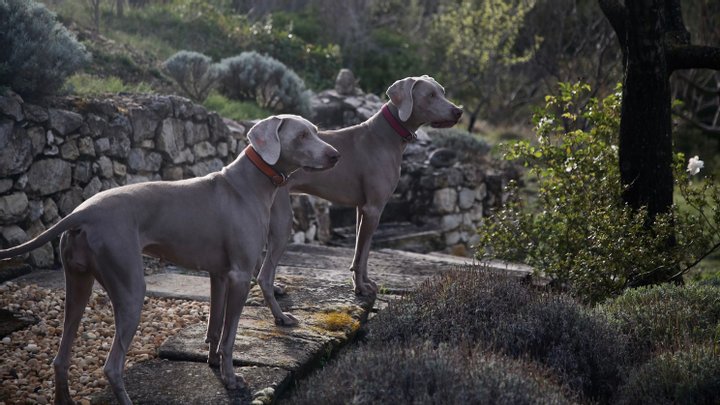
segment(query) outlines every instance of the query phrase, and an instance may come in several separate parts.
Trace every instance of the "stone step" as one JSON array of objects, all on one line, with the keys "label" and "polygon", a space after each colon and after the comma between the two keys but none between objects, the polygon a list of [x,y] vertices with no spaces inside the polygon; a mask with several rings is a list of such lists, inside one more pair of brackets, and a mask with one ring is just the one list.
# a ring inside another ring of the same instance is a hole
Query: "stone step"
[{"label": "stone step", "polygon": [[[441,233],[436,227],[430,226],[419,226],[409,222],[393,222],[389,223],[381,223],[373,236],[372,245],[373,249],[395,249],[420,253],[426,253],[436,251],[445,248],[444,240]],[[354,224],[353,226],[333,228],[333,239],[328,243],[334,246],[354,247],[356,238],[356,232]]]}]

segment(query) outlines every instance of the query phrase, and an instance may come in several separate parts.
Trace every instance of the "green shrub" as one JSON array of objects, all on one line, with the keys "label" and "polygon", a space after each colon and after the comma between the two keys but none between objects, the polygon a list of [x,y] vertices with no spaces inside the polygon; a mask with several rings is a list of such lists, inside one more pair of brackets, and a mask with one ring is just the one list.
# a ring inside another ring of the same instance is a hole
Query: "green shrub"
[{"label": "green shrub", "polygon": [[648,355],[655,351],[678,350],[694,344],[713,343],[720,343],[720,287],[691,284],[687,286],[663,285],[628,290],[622,295],[605,303],[596,310],[618,325],[631,339],[636,352]]},{"label": "green shrub", "polygon": [[52,94],[61,88],[66,78],[90,59],[83,45],[77,42],[72,34],[56,21],[55,15],[40,4],[30,0],[0,0],[0,63],[0,87],[7,87],[27,98],[36,98]]},{"label": "green shrub", "polygon": [[262,107],[274,111],[307,114],[310,108],[309,102],[310,92],[306,89],[303,81],[293,71],[277,60],[271,57],[261,55],[256,52],[244,52],[234,57],[223,59],[220,64],[221,68],[220,92],[229,98],[242,101],[255,101]]},{"label": "green shrub", "polygon": [[704,404],[718,404],[720,389],[720,355],[717,348],[699,346],[689,350],[672,353],[664,353],[651,360],[632,373],[626,385],[621,389],[617,404],[685,404],[689,405]]},{"label": "green shrub", "polygon": [[435,348],[425,345],[405,347],[397,345],[378,347],[367,346],[351,351],[302,382],[290,400],[290,404],[508,404],[564,404],[570,402],[562,396],[560,390],[543,379],[531,365],[501,357],[445,347]]},{"label": "green shrub", "polygon": [[632,359],[625,340],[618,329],[604,319],[589,312],[568,297],[546,295],[512,278],[475,270],[446,273],[433,281],[425,283],[413,293],[390,305],[370,322],[369,342],[374,345],[383,345],[391,341],[404,343],[427,340],[436,343],[451,342],[456,343],[473,342],[500,353],[536,361],[552,370],[562,382],[583,396],[595,399],[608,399],[623,379],[625,368]]},{"label": "green shrub", "polygon": [[555,285],[566,287],[585,302],[599,302],[620,292],[628,286],[656,283],[678,278],[695,264],[714,245],[717,249],[720,192],[709,180],[699,187],[690,187],[690,176],[684,172],[685,160],[681,154],[676,155],[675,176],[680,192],[692,210],[683,212],[675,207],[671,213],[656,217],[651,224],[644,210],[635,211],[623,203],[618,163],[617,139],[620,115],[620,93],[613,94],[601,101],[594,99],[585,100],[590,89],[587,85],[560,84],[560,96],[546,96],[547,105],[534,115],[538,140],[533,144],[527,141],[516,142],[507,148],[506,159],[519,161],[529,168],[529,175],[536,178],[538,186],[537,207],[529,208],[520,200],[517,185],[511,185],[509,203],[502,209],[490,216],[481,228],[478,256],[525,262],[554,280]]},{"label": "green shrub", "polygon": [[457,152],[461,161],[475,161],[483,159],[487,155],[491,148],[488,143],[476,136],[464,130],[456,128],[450,128],[446,129],[430,129],[427,131],[432,141],[433,145],[439,148],[442,147],[451,149]]},{"label": "green shrub", "polygon": [[212,64],[212,59],[209,57],[200,53],[191,51],[179,51],[166,60],[163,64],[164,69],[186,95],[196,102],[202,103],[208,96],[210,92],[220,78],[221,68],[216,64]]},{"label": "green shrub", "polygon": [[238,121],[261,118],[265,118],[273,113],[260,107],[253,101],[238,101],[230,100],[222,95],[213,91],[205,101],[203,105],[210,110],[217,112],[220,116],[232,119]]}]

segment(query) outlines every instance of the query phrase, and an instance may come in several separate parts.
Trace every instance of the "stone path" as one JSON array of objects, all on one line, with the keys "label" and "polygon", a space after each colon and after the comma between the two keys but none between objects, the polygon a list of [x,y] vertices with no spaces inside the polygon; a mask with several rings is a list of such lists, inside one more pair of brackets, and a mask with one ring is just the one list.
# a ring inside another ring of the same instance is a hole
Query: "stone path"
[{"label": "stone path", "polygon": [[[411,290],[433,275],[471,264],[473,260],[442,255],[420,254],[386,249],[372,252],[370,259],[371,275],[382,289],[377,300],[363,299],[354,295],[348,270],[352,257],[353,249],[308,245],[291,245],[278,266],[278,281],[287,286],[287,293],[279,299],[280,306],[300,320],[300,325],[292,328],[275,326],[270,310],[265,307],[259,287],[254,286],[242,315],[235,346],[233,360],[237,373],[245,379],[247,386],[234,392],[226,391],[219,380],[218,371],[207,366],[207,348],[204,337],[206,325],[202,323],[190,325],[166,340],[159,350],[159,358],[140,363],[126,370],[126,386],[133,401],[138,404],[255,404],[270,403],[289,388],[295,379],[301,378],[325,361],[342,346],[351,341],[360,327],[373,311],[381,310],[393,297]],[[147,277],[147,295],[209,301],[209,278],[204,274],[168,266]],[[17,279],[57,288],[63,281],[61,271],[35,272]],[[530,274],[527,267],[492,262],[490,267],[522,276]],[[114,403],[113,395],[108,390],[94,397],[94,403]]]}]

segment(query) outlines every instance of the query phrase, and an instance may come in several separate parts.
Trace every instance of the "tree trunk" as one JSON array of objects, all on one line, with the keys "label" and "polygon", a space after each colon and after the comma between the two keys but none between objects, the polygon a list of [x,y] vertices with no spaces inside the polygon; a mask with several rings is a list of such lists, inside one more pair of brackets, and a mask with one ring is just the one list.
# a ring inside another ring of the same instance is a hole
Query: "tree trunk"
[{"label": "tree trunk", "polygon": [[673,180],[672,165],[673,155],[671,129],[671,106],[669,76],[663,39],[663,29],[665,18],[664,9],[657,0],[636,0],[626,3],[628,14],[625,53],[626,58],[619,140],[619,160],[621,179],[624,186],[623,198],[627,204],[636,209],[647,206],[650,222],[658,214],[668,212],[673,204]]},{"label": "tree trunk", "polygon": [[125,0],[116,0],[116,12],[118,17],[123,17],[124,15],[124,10]]}]

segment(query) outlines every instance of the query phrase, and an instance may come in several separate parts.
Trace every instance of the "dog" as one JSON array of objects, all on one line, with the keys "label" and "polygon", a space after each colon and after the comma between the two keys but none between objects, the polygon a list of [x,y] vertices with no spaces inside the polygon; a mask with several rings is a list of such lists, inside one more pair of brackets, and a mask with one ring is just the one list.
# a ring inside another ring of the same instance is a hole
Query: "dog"
[{"label": "dog", "polygon": [[305,193],[321,197],[334,203],[356,207],[356,244],[351,268],[355,294],[363,296],[375,295],[378,286],[368,276],[367,266],[372,236],[376,229],[382,212],[398,183],[403,152],[408,144],[415,139],[414,133],[421,125],[428,124],[434,127],[450,127],[456,124],[462,116],[463,110],[446,98],[444,88],[431,77],[424,75],[419,77],[409,77],[395,82],[386,90],[389,101],[380,111],[366,121],[358,125],[334,131],[319,132],[319,137],[337,149],[343,156],[343,160],[331,170],[321,172],[299,171],[290,178],[287,186],[280,190],[273,204],[268,239],[267,250],[258,275],[258,283],[262,290],[265,302],[270,308],[277,324],[289,326],[299,323],[291,314],[283,313],[275,297],[275,292],[282,294],[282,289],[274,286],[276,267],[286,247],[292,228],[292,211],[289,193]]},{"label": "dog", "polygon": [[208,328],[209,362],[220,366],[221,379],[228,389],[235,389],[240,385],[232,367],[232,352],[240,316],[249,292],[252,275],[266,242],[273,200],[290,173],[298,169],[323,170],[334,167],[340,156],[337,150],[319,138],[315,126],[299,116],[279,115],[262,120],[248,131],[249,145],[235,160],[220,171],[203,177],[170,182],[160,181],[129,185],[104,191],[85,201],[70,214],[36,238],[19,246],[0,251],[0,259],[14,257],[43,245],[60,234],[60,251],[66,282],[65,318],[59,351],[54,361],[56,403],[71,403],[68,384],[71,348],[95,278],[102,285],[111,300],[115,318],[116,333],[104,367],[104,372],[116,397],[121,404],[131,404],[122,379],[125,356],[138,325],[146,289],[141,253],[154,256],[187,268],[205,270],[224,285],[222,289],[213,288],[214,299],[222,301],[223,312],[210,315]]}]

